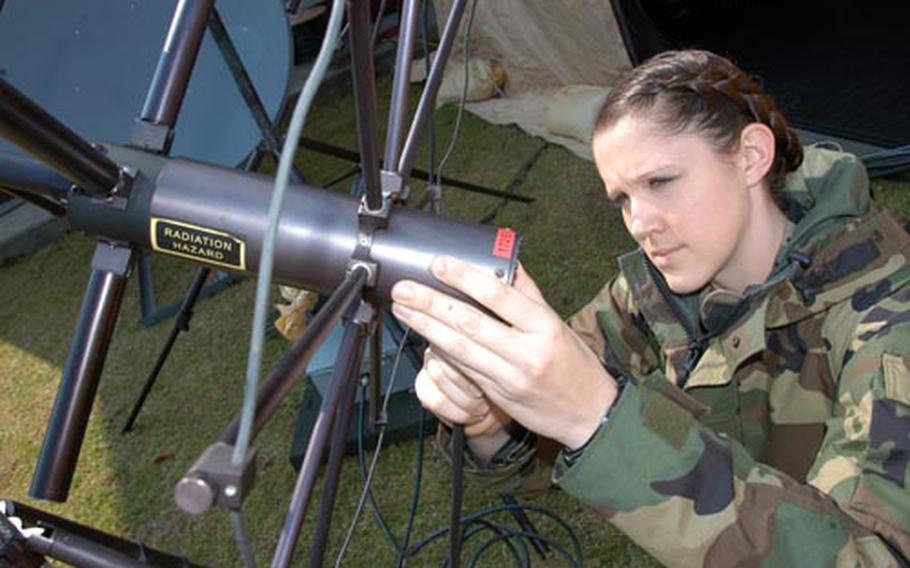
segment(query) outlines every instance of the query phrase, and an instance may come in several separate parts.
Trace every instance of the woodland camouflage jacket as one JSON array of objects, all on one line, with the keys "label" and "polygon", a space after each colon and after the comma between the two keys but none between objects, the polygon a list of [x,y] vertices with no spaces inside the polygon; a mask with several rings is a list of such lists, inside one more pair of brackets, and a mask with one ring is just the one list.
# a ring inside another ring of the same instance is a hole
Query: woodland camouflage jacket
[{"label": "woodland camouflage jacket", "polygon": [[620,259],[621,274],[569,322],[579,335],[617,372],[630,379],[606,424],[571,468],[559,457],[552,475],[559,487],[597,509],[664,564],[684,566],[908,566],[910,547],[910,237],[894,219],[870,203],[867,177],[861,165],[849,154],[809,148],[804,166],[788,178],[788,191],[795,202],[795,229],[781,250],[772,278],[740,295],[709,289],[687,296],[673,295],[639,250]]}]

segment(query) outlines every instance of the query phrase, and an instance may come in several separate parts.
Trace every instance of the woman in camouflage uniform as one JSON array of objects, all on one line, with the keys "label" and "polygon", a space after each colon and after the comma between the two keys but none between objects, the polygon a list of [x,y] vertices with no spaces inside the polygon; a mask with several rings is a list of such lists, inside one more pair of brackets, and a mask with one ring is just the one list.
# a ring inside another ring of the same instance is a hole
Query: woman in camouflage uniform
[{"label": "woman in camouflage uniform", "polygon": [[639,249],[620,258],[620,274],[565,325],[552,310],[522,270],[511,288],[452,258],[434,260],[436,278],[471,296],[502,319],[498,321],[465,304],[412,282],[400,282],[393,291],[395,314],[432,344],[416,388],[423,404],[446,422],[466,424],[472,463],[489,480],[528,479],[542,464],[534,458],[537,435],[564,445],[553,467],[553,480],[566,491],[595,508],[662,562],[672,565],[907,566],[910,551],[910,239],[897,222],[870,202],[866,172],[853,156],[817,147],[803,150],[769,95],[727,59],[699,50],[658,55],[630,73],[610,94],[596,123],[593,146],[597,168]]}]

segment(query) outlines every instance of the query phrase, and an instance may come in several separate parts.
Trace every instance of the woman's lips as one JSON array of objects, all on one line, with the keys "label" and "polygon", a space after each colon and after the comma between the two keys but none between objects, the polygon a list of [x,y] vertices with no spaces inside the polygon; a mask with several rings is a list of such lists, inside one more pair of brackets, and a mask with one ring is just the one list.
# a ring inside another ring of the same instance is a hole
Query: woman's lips
[{"label": "woman's lips", "polygon": [[670,263],[675,255],[682,247],[681,245],[673,247],[669,247],[653,250],[650,254],[652,261],[657,265],[666,265]]}]

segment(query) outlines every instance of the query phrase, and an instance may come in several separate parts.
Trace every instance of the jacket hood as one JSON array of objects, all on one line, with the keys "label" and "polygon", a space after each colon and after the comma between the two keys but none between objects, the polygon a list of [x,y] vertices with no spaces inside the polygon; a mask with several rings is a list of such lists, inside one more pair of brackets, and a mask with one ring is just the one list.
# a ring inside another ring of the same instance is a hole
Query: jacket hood
[{"label": "jacket hood", "polygon": [[805,158],[800,168],[787,176],[784,191],[792,204],[788,216],[796,225],[788,240],[784,244],[778,256],[775,272],[790,262],[790,255],[795,251],[804,250],[844,224],[861,217],[869,212],[871,204],[868,178],[861,162],[853,155],[819,146],[805,147]]},{"label": "jacket hood", "polygon": [[691,339],[697,335],[711,336],[721,333],[749,310],[750,305],[760,304],[765,313],[766,327],[784,326],[824,310],[837,303],[853,297],[858,308],[910,279],[907,260],[910,256],[910,240],[901,226],[889,215],[875,207],[870,198],[868,177],[861,162],[853,155],[819,146],[805,147],[805,158],[800,168],[787,177],[785,191],[792,204],[788,216],[795,224],[790,236],[781,247],[772,275],[764,283],[750,286],[741,294],[709,287],[688,295],[674,294],[641,250],[621,257],[620,264],[630,283],[634,295],[648,304],[659,294]]},{"label": "jacket hood", "polygon": [[860,309],[874,300],[888,294],[908,280],[908,257],[910,240],[904,230],[888,213],[877,208],[871,201],[868,178],[861,162],[853,155],[817,146],[806,147],[806,157],[800,169],[788,176],[786,191],[792,202],[796,225],[789,239],[781,246],[773,276],[757,289],[771,290],[766,323],[769,328],[785,325],[826,309],[836,303],[849,299]]}]

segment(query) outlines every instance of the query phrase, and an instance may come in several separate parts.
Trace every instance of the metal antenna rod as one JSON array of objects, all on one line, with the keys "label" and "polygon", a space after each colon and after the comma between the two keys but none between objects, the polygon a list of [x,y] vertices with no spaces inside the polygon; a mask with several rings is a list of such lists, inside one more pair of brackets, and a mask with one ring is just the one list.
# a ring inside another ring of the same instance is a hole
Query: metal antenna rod
[{"label": "metal antenna rod", "polygon": [[92,263],[92,274],[88,284],[67,358],[29,494],[32,498],[62,502],[67,498],[94,399],[121,304],[133,255],[130,249],[98,243]]},{"label": "metal antenna rod", "polygon": [[337,356],[330,389],[322,403],[310,437],[292,497],[291,502],[272,562],[272,568],[283,568],[290,565],[309,502],[316,477],[332,427],[342,394],[346,391],[346,382],[357,381],[359,374],[359,364],[362,360],[362,353],[366,337],[362,326],[352,322],[347,325]]},{"label": "metal antenna rod", "polygon": [[[356,269],[345,279],[319,311],[302,336],[274,367],[269,376],[262,384],[257,392],[255,416],[251,436],[252,441],[276,410],[284,396],[293,384],[294,379],[304,371],[310,360],[347,308],[361,292],[366,278],[366,269]],[[233,445],[239,431],[240,419],[239,414],[219,435],[219,440]]]},{"label": "metal antenna rod", "polygon": [[404,0],[401,11],[401,19],[390,108],[384,157],[384,168],[393,169],[399,162],[404,132],[407,110],[411,60],[416,40],[417,20],[419,9],[419,0]]},{"label": "metal antenna rod", "polygon": [[102,198],[119,184],[120,172],[118,165],[15,88],[5,80],[0,77],[0,135],[33,155],[55,171],[91,194]]},{"label": "metal antenna rod", "polygon": [[[277,161],[280,157],[281,143],[275,132],[275,128],[261,99],[225,26],[217,8],[212,8],[208,24],[208,29],[215,41],[231,73],[235,83],[249,110],[260,132],[264,146]],[[299,183],[305,180],[295,166],[291,171],[292,182]],[[247,168],[247,171],[255,171],[256,168]]]},{"label": "metal antenna rod", "polygon": [[360,333],[362,337],[358,340],[359,346],[355,345],[352,353],[343,353],[348,358],[343,361],[336,360],[331,382],[342,382],[343,390],[336,413],[331,442],[328,463],[325,472],[325,478],[316,529],[311,550],[310,567],[322,567],[342,467],[350,421],[362,371],[362,365],[365,351],[364,346],[371,327],[381,332],[381,328],[375,323],[376,312],[369,304],[361,303],[354,320],[347,325],[357,328],[356,332]]},{"label": "metal antenna rod", "polygon": [[369,2],[362,0],[348,0],[348,18],[350,22],[350,30],[352,69],[361,164],[367,207],[372,211],[380,211],[383,205],[383,198],[380,182],[379,163],[377,153],[377,121],[375,76],[372,45],[370,37],[370,25]]},{"label": "metal antenna rod", "polygon": [[172,128],[176,123],[203,37],[208,19],[215,0],[179,0],[161,53],[139,119],[155,124],[161,124]]},{"label": "metal antenna rod", "polygon": [[455,0],[452,6],[437,50],[437,54],[432,64],[404,145],[400,160],[397,164],[398,171],[407,181],[414,164],[419,140],[435,101],[443,76],[446,63],[451,53],[466,6],[468,0]]}]

